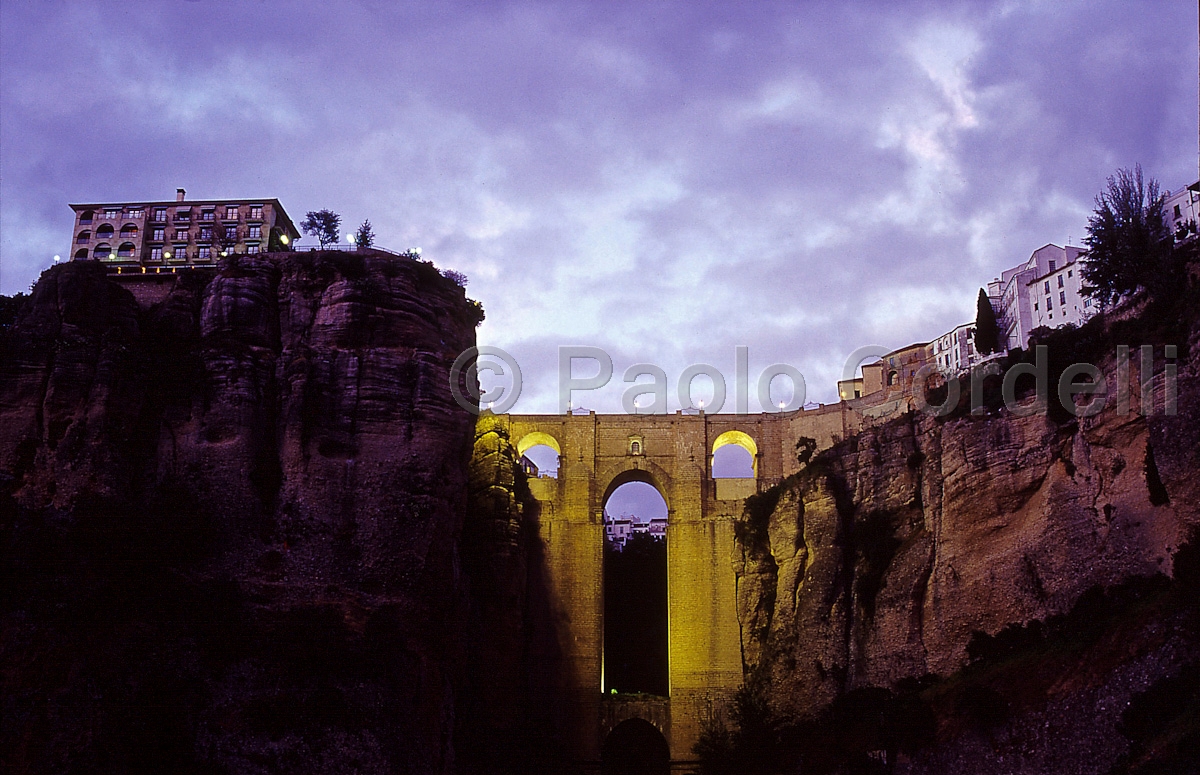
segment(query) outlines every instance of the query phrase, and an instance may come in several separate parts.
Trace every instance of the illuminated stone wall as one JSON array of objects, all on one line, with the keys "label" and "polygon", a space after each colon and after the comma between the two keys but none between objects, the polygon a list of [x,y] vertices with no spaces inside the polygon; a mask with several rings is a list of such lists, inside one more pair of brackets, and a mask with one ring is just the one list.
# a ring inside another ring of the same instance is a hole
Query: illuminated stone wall
[{"label": "illuminated stone wall", "polygon": [[707,714],[727,700],[743,681],[742,651],[736,605],[734,524],[744,509],[742,498],[720,500],[711,469],[715,441],[738,443],[754,455],[759,491],[797,470],[796,445],[801,438],[812,438],[820,450],[859,430],[863,420],[852,404],[842,403],[808,411],[780,414],[736,415],[509,415],[500,417],[521,454],[535,444],[546,444],[560,453],[557,477],[531,480],[531,493],[541,501],[540,533],[545,549],[549,590],[566,671],[557,704],[565,710],[560,724],[575,757],[582,762],[598,762],[604,736],[617,716],[628,715],[629,700],[605,696],[603,669],[603,506],[609,494],[625,482],[644,481],[656,487],[668,506],[667,537],[670,695],[665,704],[656,702],[653,722],[668,739],[674,761],[693,759],[692,749]]}]

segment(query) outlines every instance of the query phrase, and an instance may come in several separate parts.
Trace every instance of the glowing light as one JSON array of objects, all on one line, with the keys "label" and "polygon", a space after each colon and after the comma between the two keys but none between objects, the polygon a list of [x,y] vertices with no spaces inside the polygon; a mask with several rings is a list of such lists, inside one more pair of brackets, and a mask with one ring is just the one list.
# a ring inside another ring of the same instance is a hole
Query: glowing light
[{"label": "glowing light", "polygon": [[171,252],[167,251],[163,253],[163,256],[168,259],[172,256]]},{"label": "glowing light", "polygon": [[289,237],[285,234],[281,235],[280,239],[281,243],[285,245],[289,244]]},{"label": "glowing light", "polygon": [[356,240],[355,235],[351,234],[347,234],[346,237],[347,242],[351,244],[355,244]]},{"label": "glowing light", "polygon": [[61,256],[56,254],[53,258],[54,263],[58,264],[61,260]]}]

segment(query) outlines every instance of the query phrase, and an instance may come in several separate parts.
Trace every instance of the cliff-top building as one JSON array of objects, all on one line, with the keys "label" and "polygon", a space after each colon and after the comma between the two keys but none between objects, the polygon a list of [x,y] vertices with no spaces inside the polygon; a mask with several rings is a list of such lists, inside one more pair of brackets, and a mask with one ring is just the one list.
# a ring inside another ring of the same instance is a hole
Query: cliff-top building
[{"label": "cliff-top building", "polygon": [[1027,347],[1031,330],[1043,326],[1053,328],[1070,323],[1078,325],[1088,319],[1096,310],[1093,301],[1082,294],[1082,281],[1077,261],[1084,252],[1083,248],[1072,246],[1064,247],[1048,244],[1033,252],[1027,261],[1002,273],[1001,277],[989,282],[987,292],[995,312],[1000,333],[1000,344],[1008,350]]},{"label": "cliff-top building", "polygon": [[188,266],[212,264],[223,255],[238,253],[247,254],[288,249],[301,235],[277,199],[185,200],[185,190],[180,188],[174,201],[145,201],[126,203],[71,204],[76,216],[69,255],[75,260],[97,260],[119,267],[138,267]]}]

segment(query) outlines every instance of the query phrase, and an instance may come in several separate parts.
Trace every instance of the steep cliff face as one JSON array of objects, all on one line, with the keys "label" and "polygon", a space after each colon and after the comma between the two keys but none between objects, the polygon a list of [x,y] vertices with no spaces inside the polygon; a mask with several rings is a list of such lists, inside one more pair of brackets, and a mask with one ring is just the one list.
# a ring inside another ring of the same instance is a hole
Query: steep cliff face
[{"label": "steep cliff face", "polygon": [[454,403],[447,388],[450,363],[473,342],[478,310],[430,265],[378,253],[306,253],[232,259],[210,273],[182,276],[164,302],[145,312],[95,265],[69,264],[48,271],[36,286],[29,308],[4,339],[0,384],[0,489],[6,594],[0,607],[4,761],[15,772],[151,770],[169,763],[173,771],[448,772],[453,768],[454,689],[462,680],[466,595],[456,550],[465,509],[474,417]]},{"label": "steep cliff face", "polygon": [[463,566],[470,582],[467,679],[458,709],[460,772],[485,775],[567,772],[567,763],[558,741],[553,703],[561,678],[561,663],[545,580],[545,567],[538,527],[539,503],[531,494],[519,464],[520,457],[503,423],[486,411],[477,420],[468,491],[468,510],[462,537]]},{"label": "steep cliff face", "polygon": [[1162,410],[1170,392],[1162,339],[1120,340],[1125,333],[1154,334],[1153,326],[1114,325],[1100,334],[1108,356],[1099,362],[1116,393],[1116,344],[1137,344],[1155,343],[1153,413],[1139,414],[1137,365],[1132,369],[1133,411],[1122,414],[1114,401],[1096,416],[1073,419],[1058,411],[1027,416],[994,407],[978,417],[961,410],[947,420],[916,413],[872,429],[829,450],[780,487],[749,501],[735,559],[746,669],[764,685],[774,708],[791,719],[812,714],[841,694],[860,686],[894,687],[901,679],[954,673],[967,663],[966,648],[975,630],[992,635],[1008,625],[1062,614],[1092,586],[1112,586],[1133,577],[1171,572],[1171,558],[1200,519],[1200,368],[1194,355],[1200,342],[1193,310],[1170,325],[1178,355],[1168,360],[1177,366],[1178,413],[1169,417]]}]

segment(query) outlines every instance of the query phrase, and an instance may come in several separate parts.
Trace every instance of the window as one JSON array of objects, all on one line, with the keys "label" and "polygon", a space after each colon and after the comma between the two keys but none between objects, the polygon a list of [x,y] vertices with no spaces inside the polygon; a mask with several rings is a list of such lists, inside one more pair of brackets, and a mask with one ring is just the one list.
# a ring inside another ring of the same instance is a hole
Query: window
[{"label": "window", "polygon": [[211,249],[210,247],[203,246],[198,249],[197,260],[211,260],[212,256]]},{"label": "window", "polygon": [[125,224],[120,231],[121,238],[131,239],[136,237],[138,233],[138,227],[133,224]]},{"label": "window", "polygon": [[86,243],[90,240],[91,236],[91,232],[86,230],[79,233],[77,237],[76,242],[82,244]]},{"label": "window", "polygon": [[1073,276],[1073,270],[1068,270],[1067,275],[1069,278]]},{"label": "window", "polygon": [[188,240],[188,231],[181,229],[177,229],[175,233],[174,240]]},{"label": "window", "polygon": [[134,244],[130,242],[127,242],[120,245],[118,249],[118,257],[128,258],[133,257],[135,250]]},{"label": "window", "polygon": [[236,241],[237,237],[237,226],[226,226],[224,231],[225,239],[229,241]]},{"label": "window", "polygon": [[639,441],[632,441],[630,447],[630,452],[635,455],[641,454],[641,445]]},{"label": "window", "polygon": [[154,213],[153,220],[156,222],[165,222],[167,219],[167,212],[166,208],[155,208]]},{"label": "window", "polygon": [[152,232],[152,241],[163,241],[165,238],[165,228],[155,228]]},{"label": "window", "polygon": [[161,261],[163,257],[163,249],[160,247],[151,248],[149,259],[155,261]]},{"label": "window", "polygon": [[1047,311],[1051,311],[1053,309],[1052,300],[1049,296],[1046,299],[1046,307]]},{"label": "window", "polygon": [[249,213],[249,218],[254,219],[263,219],[263,205],[251,205]]},{"label": "window", "polygon": [[205,209],[207,210],[202,210],[200,218],[201,221],[213,221],[215,218],[215,210],[211,209]]},{"label": "window", "polygon": [[190,209],[181,209],[176,211],[175,216],[176,221],[190,221],[191,217]]},{"label": "window", "polygon": [[1056,261],[1054,260],[1049,260],[1048,265],[1049,263],[1049,271],[1053,272],[1054,271],[1056,270]]},{"label": "window", "polygon": [[1090,308],[1092,303],[1092,299],[1088,298],[1084,300],[1084,307],[1086,308]]},{"label": "window", "polygon": [[79,260],[87,258],[87,248],[81,249],[76,252],[73,259]]},{"label": "window", "polygon": [[1061,305],[1065,307],[1066,303],[1065,295],[1065,291],[1060,291],[1059,296],[1059,301]]},{"label": "window", "polygon": [[247,254],[258,254],[260,251],[260,246],[257,244],[247,245]]},{"label": "window", "polygon": [[1062,275],[1057,276],[1057,287],[1059,288],[1063,288],[1064,286],[1064,279]]},{"label": "window", "polygon": [[1044,284],[1044,292],[1046,293],[1050,293],[1051,288],[1050,287],[1050,283],[1047,279]]},{"label": "window", "polygon": [[130,207],[128,213],[128,217],[136,219],[143,217],[143,212],[142,208],[138,207]]},{"label": "window", "polygon": [[1039,309],[1039,304],[1036,302],[1034,302],[1033,309],[1034,307],[1034,311],[1038,311]]},{"label": "window", "polygon": [[248,227],[248,238],[261,238],[261,225],[252,225]]},{"label": "window", "polygon": [[174,252],[173,256],[175,260],[186,260],[187,256],[187,244],[180,244],[175,246]]},{"label": "window", "polygon": [[238,216],[238,207],[235,205],[227,205],[225,209],[225,220],[236,220]]},{"label": "window", "polygon": [[98,259],[108,259],[111,253],[111,247],[107,244],[100,244],[94,251],[94,257]]},{"label": "window", "polygon": [[198,239],[202,241],[211,241],[213,237],[213,228],[205,226],[200,229]]},{"label": "window", "polygon": [[119,219],[121,215],[121,209],[106,209],[103,215],[104,219],[114,220]]},{"label": "window", "polygon": [[1181,212],[1180,205],[1176,204],[1173,211],[1175,219],[1181,219]]},{"label": "window", "polygon": [[86,210],[81,213],[80,218],[80,224],[89,224],[93,222],[94,212],[90,210]]}]

